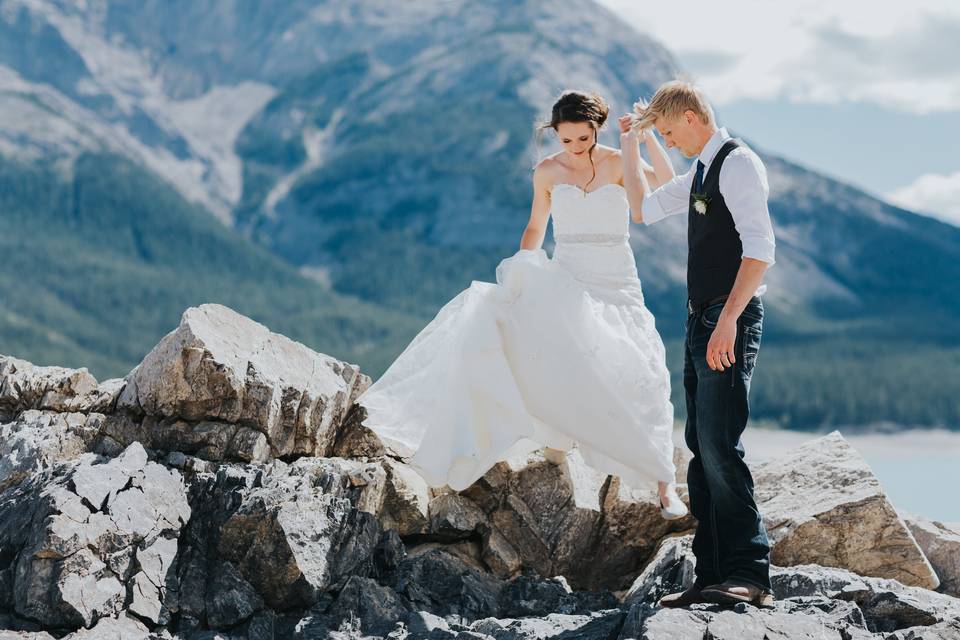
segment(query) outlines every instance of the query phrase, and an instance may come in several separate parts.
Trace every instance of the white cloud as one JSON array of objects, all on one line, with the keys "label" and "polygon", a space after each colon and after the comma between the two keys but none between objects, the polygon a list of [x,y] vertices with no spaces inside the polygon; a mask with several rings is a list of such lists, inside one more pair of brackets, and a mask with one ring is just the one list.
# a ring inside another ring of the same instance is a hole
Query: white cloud
[{"label": "white cloud", "polygon": [[929,174],[919,177],[912,183],[889,194],[887,198],[890,202],[911,210],[921,212],[949,223],[960,226],[960,171],[949,175],[935,174]]},{"label": "white cloud", "polygon": [[953,0],[925,0],[913,3],[878,3],[874,0],[846,0],[842,2],[807,0],[779,3],[758,0],[731,0],[721,3],[703,0],[685,3],[683,12],[666,3],[641,3],[634,0],[598,0],[640,30],[651,35],[668,47],[718,105],[743,98],[764,99],[786,98],[798,102],[834,103],[847,102],[871,102],[919,114],[960,109],[960,19],[960,4]]}]

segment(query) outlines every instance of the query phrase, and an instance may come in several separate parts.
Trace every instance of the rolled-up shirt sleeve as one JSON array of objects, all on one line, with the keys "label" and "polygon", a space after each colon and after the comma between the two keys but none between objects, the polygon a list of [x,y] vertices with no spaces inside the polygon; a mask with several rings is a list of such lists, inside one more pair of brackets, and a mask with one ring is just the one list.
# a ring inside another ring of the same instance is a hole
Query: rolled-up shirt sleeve
[{"label": "rolled-up shirt sleeve", "polygon": [[695,172],[691,170],[686,173],[675,177],[670,181],[664,184],[643,198],[643,223],[649,225],[672,215],[687,212],[689,207],[690,193]]},{"label": "rolled-up shirt sleeve", "polygon": [[742,244],[743,256],[766,262],[771,267],[775,261],[775,240],[768,208],[769,189],[765,167],[760,159],[756,154],[741,147],[730,154],[725,161],[720,172],[719,187],[725,203],[731,214]]}]

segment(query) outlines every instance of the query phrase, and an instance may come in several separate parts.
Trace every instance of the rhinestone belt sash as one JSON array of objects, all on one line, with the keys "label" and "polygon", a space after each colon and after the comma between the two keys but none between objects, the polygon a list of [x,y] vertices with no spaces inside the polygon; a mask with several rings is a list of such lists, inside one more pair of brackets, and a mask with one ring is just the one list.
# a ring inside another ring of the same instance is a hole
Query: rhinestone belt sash
[{"label": "rhinestone belt sash", "polygon": [[580,243],[603,244],[616,244],[626,242],[629,238],[629,234],[625,233],[621,234],[609,233],[580,233],[576,234],[555,234],[555,243]]}]

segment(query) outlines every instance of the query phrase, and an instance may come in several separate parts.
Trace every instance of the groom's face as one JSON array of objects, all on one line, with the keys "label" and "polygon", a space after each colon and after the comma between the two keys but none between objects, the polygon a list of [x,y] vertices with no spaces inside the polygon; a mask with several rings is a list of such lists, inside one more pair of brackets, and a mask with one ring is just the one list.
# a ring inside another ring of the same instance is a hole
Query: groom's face
[{"label": "groom's face", "polygon": [[694,126],[696,120],[689,115],[693,113],[689,111],[679,117],[669,118],[662,117],[657,119],[655,127],[663,139],[667,149],[678,148],[685,157],[695,157],[701,152],[697,145],[697,139]]}]

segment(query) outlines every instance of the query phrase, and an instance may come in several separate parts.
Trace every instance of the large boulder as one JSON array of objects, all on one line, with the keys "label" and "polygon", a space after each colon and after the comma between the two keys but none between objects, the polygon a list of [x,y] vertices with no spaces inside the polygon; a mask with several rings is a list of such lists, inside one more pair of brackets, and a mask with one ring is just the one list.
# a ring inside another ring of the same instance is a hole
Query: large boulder
[{"label": "large boulder", "polygon": [[256,430],[264,435],[274,457],[299,455],[322,456],[332,452],[338,426],[355,399],[371,382],[357,367],[319,353],[221,305],[206,304],[185,310],[178,328],[166,335],[128,376],[126,385],[118,400],[118,407],[137,415],[145,414],[160,420],[183,420],[190,424],[208,421],[236,424]]},{"label": "large boulder", "polygon": [[74,369],[55,366],[37,366],[27,361],[9,356],[0,355],[0,415],[5,414],[13,416],[22,411],[30,409],[64,412],[107,412],[111,410],[123,386],[123,380],[113,379],[98,383],[86,368]]},{"label": "large boulder", "polygon": [[860,576],[848,570],[814,565],[805,565],[793,567],[771,567],[771,581],[775,596],[780,599],[822,597],[855,603],[863,614],[866,627],[873,632],[887,632],[914,627],[923,627],[945,622],[960,620],[960,600],[922,588],[907,586],[895,580]]},{"label": "large boulder", "polygon": [[0,608],[11,608],[20,616],[37,621],[49,628],[88,628],[101,618],[117,615],[131,602],[131,611],[155,624],[166,620],[173,606],[167,601],[177,548],[176,539],[191,513],[181,475],[149,460],[142,446],[134,443],[115,459],[106,459],[87,452],[71,462],[58,464],[46,472],[38,473],[0,493]]},{"label": "large boulder", "polygon": [[386,481],[384,469],[377,463],[331,458],[301,458],[289,465],[277,460],[265,466],[222,465],[215,473],[197,473],[190,490],[194,515],[182,538],[180,568],[181,616],[227,628],[242,622],[263,607],[278,610],[312,607],[324,592],[335,588],[351,575],[365,577],[375,573],[375,553],[382,536],[375,512],[383,507]]},{"label": "large boulder", "polygon": [[905,524],[886,497],[877,478],[863,459],[837,431],[811,441],[784,456],[756,466],[753,471],[757,500],[772,544],[771,559],[775,565],[815,564],[846,568],[863,575],[896,579],[905,584],[934,589],[938,584],[937,575]]},{"label": "large boulder", "polygon": [[960,597],[960,525],[948,525],[918,516],[910,514],[903,514],[903,518],[917,542],[936,572],[941,582],[939,590],[951,595]]},{"label": "large boulder", "polygon": [[665,521],[660,514],[655,488],[634,488],[622,482],[619,477],[606,475],[588,467],[577,449],[573,448],[555,464],[547,460],[543,449],[497,464],[475,483],[460,493],[486,513],[488,522],[479,527],[488,565],[502,577],[508,577],[523,568],[532,569],[544,577],[563,575],[576,590],[627,589],[662,539],[667,534],[692,528],[695,521],[690,517],[675,521]]}]

